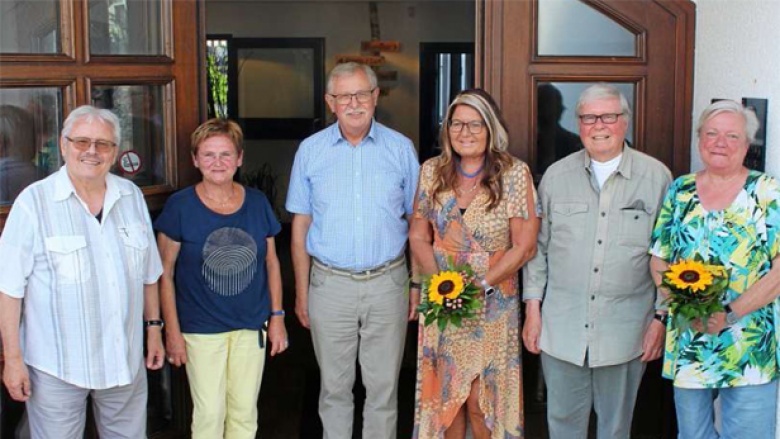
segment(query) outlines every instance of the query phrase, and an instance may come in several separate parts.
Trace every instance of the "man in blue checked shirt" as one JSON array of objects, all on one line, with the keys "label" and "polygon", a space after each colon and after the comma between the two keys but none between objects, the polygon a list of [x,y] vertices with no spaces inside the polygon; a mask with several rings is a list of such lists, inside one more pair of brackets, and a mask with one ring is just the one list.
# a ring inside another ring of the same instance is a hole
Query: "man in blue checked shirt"
[{"label": "man in blue checked shirt", "polygon": [[408,319],[415,319],[420,290],[413,290],[408,297],[404,292],[408,276],[404,253],[408,231],[407,215],[411,215],[419,168],[415,150],[410,139],[373,120],[379,94],[375,72],[365,65],[346,62],[335,67],[328,77],[326,102],[339,121],[303,141],[296,155],[286,205],[287,210],[293,214],[292,253],[296,284],[296,313],[302,325],[311,329],[315,352],[321,371],[319,410],[326,439],[351,438],[354,406],[352,389],[355,377],[355,360],[359,359],[366,397],[362,438],[396,438],[397,402],[397,385]]}]

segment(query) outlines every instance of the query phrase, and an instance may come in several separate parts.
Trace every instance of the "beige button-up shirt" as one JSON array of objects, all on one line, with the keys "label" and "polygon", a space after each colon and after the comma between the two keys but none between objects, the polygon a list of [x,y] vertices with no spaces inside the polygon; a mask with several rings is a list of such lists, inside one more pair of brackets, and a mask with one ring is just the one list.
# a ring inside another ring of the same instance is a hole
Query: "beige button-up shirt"
[{"label": "beige button-up shirt", "polygon": [[652,318],[656,290],[649,271],[649,241],[659,207],[672,178],[670,171],[658,160],[625,146],[620,164],[600,190],[590,167],[590,157],[585,149],[563,159],[551,166],[545,174],[538,189],[542,218],[536,257],[525,266],[523,278],[524,300],[542,299],[542,328],[539,348],[553,357],[582,366],[587,358],[587,366],[594,367],[622,364],[641,355],[643,336]]}]

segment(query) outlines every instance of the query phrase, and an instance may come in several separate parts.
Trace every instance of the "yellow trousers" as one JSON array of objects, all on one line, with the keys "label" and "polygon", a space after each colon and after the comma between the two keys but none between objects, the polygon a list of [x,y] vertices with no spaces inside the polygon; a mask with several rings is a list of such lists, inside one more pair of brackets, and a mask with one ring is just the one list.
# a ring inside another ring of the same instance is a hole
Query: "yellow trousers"
[{"label": "yellow trousers", "polygon": [[259,331],[251,330],[238,330],[229,332],[214,334],[183,334],[186,343],[187,355],[186,371],[194,404],[192,430],[192,439],[254,439],[256,435],[258,414],[257,403],[264,365],[265,351],[259,347]]}]

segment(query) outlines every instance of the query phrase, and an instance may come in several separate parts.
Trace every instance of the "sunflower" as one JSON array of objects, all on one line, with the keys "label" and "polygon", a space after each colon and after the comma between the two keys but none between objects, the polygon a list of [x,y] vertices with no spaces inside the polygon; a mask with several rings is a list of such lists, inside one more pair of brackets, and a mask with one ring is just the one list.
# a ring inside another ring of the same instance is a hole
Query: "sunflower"
[{"label": "sunflower", "polygon": [[428,294],[429,301],[437,303],[441,305],[445,298],[450,299],[455,299],[460,295],[464,287],[463,280],[459,273],[452,271],[444,271],[432,276]]},{"label": "sunflower", "polygon": [[713,283],[713,279],[712,274],[703,263],[695,261],[681,261],[669,267],[669,271],[666,272],[667,279],[676,287],[682,289],[690,288],[692,292],[702,291]]}]

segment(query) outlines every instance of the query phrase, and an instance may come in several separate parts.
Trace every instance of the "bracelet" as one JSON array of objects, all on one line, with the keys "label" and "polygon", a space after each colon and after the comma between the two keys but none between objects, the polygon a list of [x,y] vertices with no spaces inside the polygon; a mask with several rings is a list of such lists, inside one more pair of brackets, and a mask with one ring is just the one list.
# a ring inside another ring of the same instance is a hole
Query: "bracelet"
[{"label": "bracelet", "polygon": [[662,313],[655,313],[653,317],[654,319],[658,321],[664,325],[668,325],[667,324],[669,318],[668,314]]},{"label": "bracelet", "polygon": [[411,281],[409,283],[409,289],[416,289],[421,290],[422,288],[422,284],[417,282]]},{"label": "bracelet", "polygon": [[157,319],[159,320],[145,320],[144,323],[144,327],[147,328],[154,326],[158,326],[162,329],[164,326],[164,322],[165,321]]},{"label": "bracelet", "polygon": [[275,310],[277,311],[272,311],[271,314],[272,318],[274,316],[285,316],[285,311],[283,310]]}]

